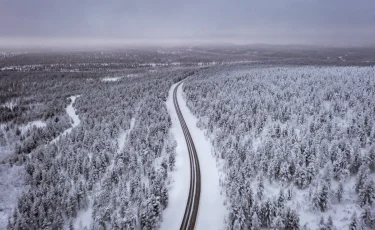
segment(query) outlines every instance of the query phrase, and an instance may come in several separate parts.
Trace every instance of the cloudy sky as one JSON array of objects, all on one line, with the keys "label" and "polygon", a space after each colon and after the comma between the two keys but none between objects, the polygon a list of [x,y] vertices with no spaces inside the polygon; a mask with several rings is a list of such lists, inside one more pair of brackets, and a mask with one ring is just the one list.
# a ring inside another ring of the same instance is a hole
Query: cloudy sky
[{"label": "cloudy sky", "polygon": [[38,43],[55,41],[66,42],[99,42],[146,42],[157,43],[184,42],[188,43],[200,41],[207,42],[258,43],[287,44],[350,45],[366,45],[375,43],[375,0],[223,0],[93,0],[0,0],[0,43],[9,42]]}]

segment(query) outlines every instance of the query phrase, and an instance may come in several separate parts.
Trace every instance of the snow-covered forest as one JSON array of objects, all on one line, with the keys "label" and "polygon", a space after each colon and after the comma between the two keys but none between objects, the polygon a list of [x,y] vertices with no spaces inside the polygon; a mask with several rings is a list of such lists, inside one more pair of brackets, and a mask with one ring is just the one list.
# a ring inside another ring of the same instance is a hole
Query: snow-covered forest
[{"label": "snow-covered forest", "polygon": [[[157,228],[161,219],[162,211],[168,204],[168,192],[166,188],[167,173],[174,167],[175,141],[168,133],[171,122],[166,109],[165,101],[171,86],[191,74],[192,70],[166,70],[151,74],[145,73],[136,78],[124,78],[115,82],[102,82],[100,78],[91,76],[58,76],[51,78],[20,77],[17,82],[4,78],[1,84],[3,105],[13,100],[18,100],[13,107],[2,107],[1,143],[3,148],[8,150],[6,157],[2,156],[2,178],[16,185],[7,191],[16,191],[20,194],[14,194],[13,202],[8,202],[8,208],[2,211],[2,218],[8,216],[4,225],[11,229],[132,229],[136,228],[151,229]],[[67,114],[70,96],[79,95],[71,106],[77,115],[80,123],[69,132],[63,132],[74,125]],[[8,178],[5,172],[11,171],[17,166],[18,181]],[[8,87],[20,87],[13,91],[28,95],[10,95],[7,91]],[[37,120],[39,125],[33,125],[29,128],[19,129],[32,120]],[[3,193],[1,201],[9,198]],[[31,109],[39,106],[41,110]],[[13,210],[10,216],[8,210]],[[29,100],[25,104],[22,100]]]},{"label": "snow-covered forest", "polygon": [[[172,121],[167,109],[166,100],[175,83],[185,79],[179,99],[194,139],[198,138],[194,129],[193,114],[198,120],[198,127],[204,131],[217,162],[222,193],[226,198],[222,205],[229,209],[224,220],[226,229],[338,229],[375,229],[375,67],[309,67],[237,64],[196,68],[169,68],[153,70],[129,70],[122,73],[114,72],[110,74],[84,72],[70,73],[36,72],[30,73],[5,71],[0,74],[0,229],[158,229],[163,219],[163,210],[168,206],[170,190],[174,185],[169,173],[175,168],[177,139],[184,140],[183,136],[175,137],[170,132]],[[205,151],[200,151],[199,141],[194,141],[197,146],[199,158],[203,159]],[[201,169],[214,168],[214,161],[210,167],[202,161]],[[187,204],[181,202],[182,209]]]},{"label": "snow-covered forest", "polygon": [[258,229],[262,228],[285,229],[375,229],[375,223],[375,79],[375,67],[245,67],[233,66],[225,67],[209,68],[199,72],[184,83],[183,88],[189,109],[199,118],[199,127],[204,129],[214,148],[214,155],[225,162],[223,169],[225,175],[220,180],[230,208],[230,213],[226,220],[226,229]]}]

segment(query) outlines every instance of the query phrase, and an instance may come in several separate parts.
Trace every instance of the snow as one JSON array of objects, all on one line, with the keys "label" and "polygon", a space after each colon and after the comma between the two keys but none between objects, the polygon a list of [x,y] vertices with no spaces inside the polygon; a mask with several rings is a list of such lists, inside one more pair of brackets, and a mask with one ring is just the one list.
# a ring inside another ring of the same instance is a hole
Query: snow
[{"label": "snow", "polygon": [[200,165],[201,173],[201,193],[200,202],[196,226],[196,229],[211,229],[218,230],[224,228],[224,222],[227,212],[226,208],[224,205],[225,197],[220,193],[221,189],[219,184],[220,178],[220,174],[216,164],[216,158],[212,155],[213,149],[209,140],[205,137],[204,130],[199,129],[197,126],[198,120],[191,112],[188,108],[182,94],[182,89],[183,85],[181,85],[177,92],[178,99],[181,111],[184,117],[196,147]]},{"label": "snow", "polygon": [[168,98],[166,102],[167,109],[171,117],[172,123],[170,130],[170,134],[174,137],[177,143],[176,152],[176,159],[175,166],[174,170],[170,174],[170,178],[171,182],[168,186],[169,203],[163,213],[163,220],[161,224],[160,229],[179,229],[182,221],[188,197],[190,176],[190,164],[188,152],[186,142],[174,107],[173,100],[173,91],[176,85],[175,83],[170,89]]},{"label": "snow", "polygon": [[12,109],[19,104],[19,99],[15,99],[17,100],[12,100],[1,105],[1,107]]},{"label": "snow", "polygon": [[341,56],[337,57],[342,61],[345,62],[346,60]]},{"label": "snow", "polygon": [[132,118],[131,120],[130,129],[125,131],[122,131],[119,136],[117,140],[118,146],[118,153],[120,153],[123,149],[124,148],[126,139],[129,133],[130,133],[134,126],[135,122],[135,118]]},{"label": "snow", "polygon": [[126,76],[122,76],[110,77],[105,77],[100,80],[103,82],[115,82],[120,80],[125,77],[129,78],[136,77],[139,75],[137,74],[127,74]]},{"label": "snow", "polygon": [[[77,229],[82,229],[86,227],[89,229],[93,221],[92,217],[93,207],[92,208],[93,203],[92,199],[90,199],[88,208],[86,210],[82,210],[77,213],[77,217],[74,221],[74,228]],[[118,146],[117,153],[119,153],[124,149],[128,135],[132,130],[134,126],[135,122],[135,118],[132,118],[131,121],[130,128],[121,132],[120,133],[116,141]],[[106,172],[111,172],[115,163],[115,160],[112,160],[112,161]],[[95,191],[100,191],[100,185],[99,182],[96,186]],[[105,176],[102,177],[105,178]]]},{"label": "snow", "polygon": [[34,121],[30,122],[29,121],[28,126],[36,126],[37,128],[41,128],[46,127],[46,123],[40,120],[38,120]]},{"label": "snow", "polygon": [[[186,122],[195,144],[199,160],[201,172],[201,194],[197,220],[195,229],[211,229],[218,230],[224,228],[224,220],[228,211],[224,205],[225,198],[220,193],[221,189],[219,183],[220,173],[216,164],[216,160],[212,154],[212,147],[210,141],[205,138],[204,131],[197,127],[198,119],[190,112],[182,95],[182,84],[177,91],[177,95],[180,108]],[[170,201],[168,206],[163,215],[164,219],[160,229],[179,229],[187,201],[189,186],[189,168],[190,164],[186,144],[181,127],[176,114],[173,103],[173,90],[176,85],[173,85],[169,93],[167,104],[168,110],[172,118],[172,123],[171,132],[176,139],[177,143],[176,169],[172,174],[173,180],[169,191]]]},{"label": "snow", "polygon": [[123,77],[106,77],[102,79],[102,82],[113,82],[118,81]]},{"label": "snow", "polygon": [[[12,168],[9,164],[0,164],[0,223],[0,229],[6,229],[8,221],[8,217],[12,215],[14,208],[17,204],[18,197],[22,194],[23,191],[27,190],[24,179],[25,175],[25,171],[23,166],[18,166],[14,164]],[[0,153],[3,154],[3,152]]]},{"label": "snow", "polygon": [[77,97],[78,99],[79,95],[77,96],[70,96],[71,103],[67,106],[66,111],[68,115],[69,115],[73,122],[72,125],[73,126],[69,129],[64,131],[64,133],[68,133],[71,132],[71,128],[72,129],[80,124],[80,120],[74,109],[73,105]]},{"label": "snow", "polygon": [[30,122],[23,126],[21,128],[22,133],[28,132],[26,131],[28,130],[34,126],[34,127],[38,128],[42,128],[46,127],[46,123],[44,121],[40,120],[37,120]]},{"label": "snow", "polygon": [[88,209],[79,211],[77,214],[77,217],[73,225],[74,227],[74,229],[82,229],[86,227],[89,229],[93,221],[92,216],[92,205],[90,205]]},{"label": "snow", "polygon": [[70,133],[72,130],[74,128],[80,124],[80,120],[78,115],[77,115],[73,106],[74,103],[77,98],[81,96],[79,95],[75,95],[77,96],[70,96],[69,98],[71,101],[71,103],[67,106],[66,111],[69,116],[71,119],[73,123],[72,122],[72,127],[71,127],[67,129],[61,134],[53,140],[52,141],[51,143],[55,143],[61,136],[64,136]]},{"label": "snow", "polygon": [[137,75],[139,74],[128,74],[126,77],[130,78],[135,77],[139,76]]}]

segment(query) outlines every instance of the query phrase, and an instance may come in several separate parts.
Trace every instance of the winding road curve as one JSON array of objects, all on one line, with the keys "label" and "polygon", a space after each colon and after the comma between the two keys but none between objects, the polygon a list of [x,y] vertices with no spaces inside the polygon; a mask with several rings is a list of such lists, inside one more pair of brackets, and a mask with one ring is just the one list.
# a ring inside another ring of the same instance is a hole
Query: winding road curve
[{"label": "winding road curve", "polygon": [[184,215],[180,228],[180,230],[193,230],[195,226],[198,210],[200,197],[201,185],[201,179],[199,163],[195,146],[187,126],[178,104],[177,95],[177,91],[178,87],[183,83],[181,81],[175,88],[173,94],[173,98],[174,106],[178,116],[186,141],[189,154],[190,162],[190,183],[189,194]]}]

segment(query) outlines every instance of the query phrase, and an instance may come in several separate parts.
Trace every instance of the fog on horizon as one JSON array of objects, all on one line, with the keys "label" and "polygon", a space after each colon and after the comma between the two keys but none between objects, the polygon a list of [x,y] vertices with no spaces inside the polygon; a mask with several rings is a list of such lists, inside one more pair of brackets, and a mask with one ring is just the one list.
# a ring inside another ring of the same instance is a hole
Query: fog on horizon
[{"label": "fog on horizon", "polygon": [[350,1],[346,0],[279,0],[275,1],[249,0],[193,0],[189,1],[171,0],[148,1],[144,0],[133,1],[123,0],[101,1],[97,0],[65,1],[37,0],[33,1],[25,0],[0,0],[0,47],[52,46],[91,45],[152,44],[171,45],[193,43],[229,43],[244,44],[259,43],[282,44],[329,45],[343,46],[360,45],[374,45],[375,29],[375,1],[369,0]]}]

